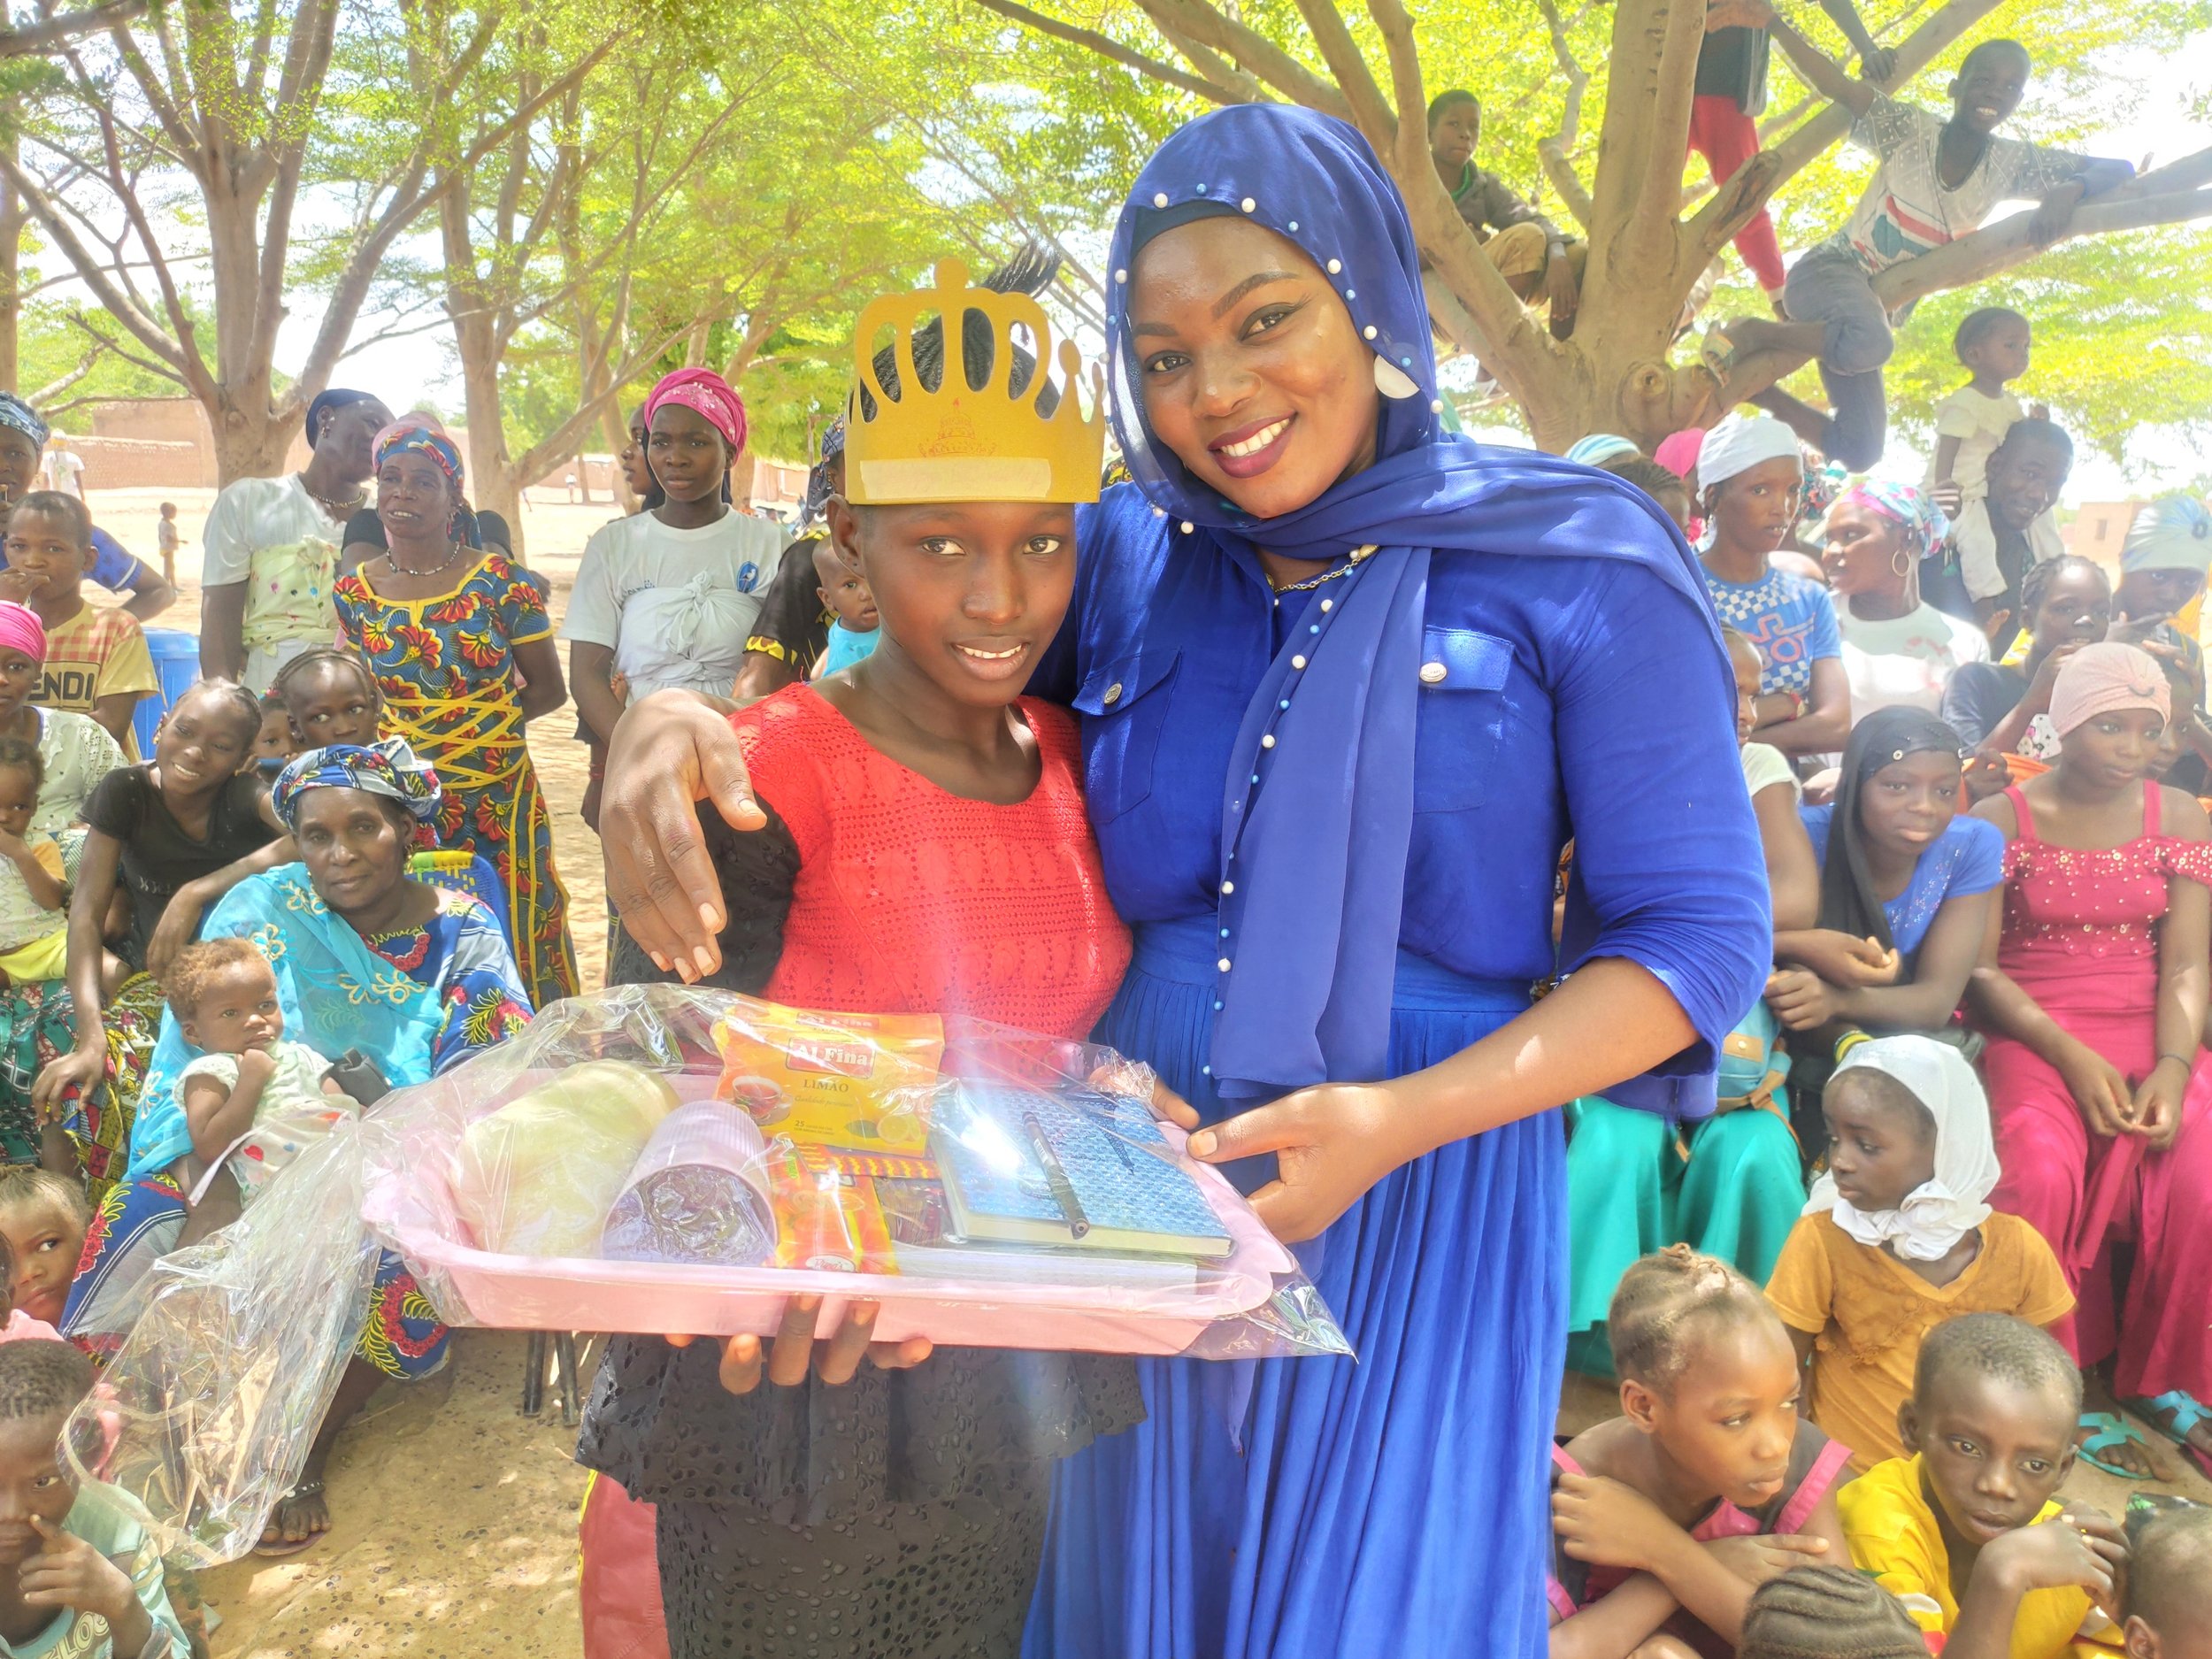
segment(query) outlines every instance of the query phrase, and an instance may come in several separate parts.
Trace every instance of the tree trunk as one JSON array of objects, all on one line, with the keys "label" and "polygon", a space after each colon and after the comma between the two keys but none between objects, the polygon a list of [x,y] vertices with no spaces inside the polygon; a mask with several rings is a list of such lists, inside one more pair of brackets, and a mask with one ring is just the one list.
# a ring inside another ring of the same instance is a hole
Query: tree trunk
[{"label": "tree trunk", "polygon": [[508,449],[500,396],[500,318],[477,271],[469,224],[470,196],[465,180],[442,196],[439,211],[444,245],[448,311],[451,316],[464,384],[465,419],[469,439],[468,491],[472,507],[502,514],[512,530],[517,557],[523,556],[525,534],[520,509],[520,480]]},{"label": "tree trunk", "polygon": [[[11,181],[0,176],[0,389],[19,393],[20,296],[19,289],[21,235],[27,220],[27,211]],[[13,100],[0,116],[8,131],[0,144],[11,162],[19,158],[19,138],[16,130],[20,104]]]}]

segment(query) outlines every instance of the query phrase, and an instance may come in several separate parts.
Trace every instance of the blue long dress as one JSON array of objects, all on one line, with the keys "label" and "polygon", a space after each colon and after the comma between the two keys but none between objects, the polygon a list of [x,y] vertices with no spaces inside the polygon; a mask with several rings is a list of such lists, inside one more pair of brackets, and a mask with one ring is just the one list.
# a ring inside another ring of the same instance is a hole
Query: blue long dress
[{"label": "blue long dress", "polygon": [[[1542,1654],[1547,1640],[1548,1456],[1564,1343],[1567,1258],[1563,1130],[1553,1110],[1443,1148],[1387,1177],[1302,1255],[1359,1358],[1142,1363],[1148,1421],[1064,1463],[1025,1652],[1033,1659],[1170,1659]],[[1671,1067],[1691,1112],[1717,1042],[1756,987],[1769,950],[1763,869],[1699,602],[1644,565],[1611,559],[1462,553],[1432,565],[1425,594],[1414,800],[1387,1056],[1392,1076],[1444,1061],[1528,1007],[1534,983],[1591,956],[1624,956],[1650,968],[1683,1003],[1702,1040]],[[1135,961],[1098,1035],[1153,1065],[1210,1121],[1227,1115],[1207,1070],[1223,959],[1224,777],[1254,691],[1278,657],[1298,650],[1363,572],[1308,591],[1272,595],[1249,546],[1231,534],[1179,532],[1125,486],[1079,521],[1081,568],[1069,619],[1035,688],[1071,700],[1084,720],[1087,792],[1112,898],[1135,932]],[[1554,955],[1551,915],[1560,849],[1571,833],[1597,936],[1563,964]],[[1665,1079],[1640,1103],[1669,1109]]]}]

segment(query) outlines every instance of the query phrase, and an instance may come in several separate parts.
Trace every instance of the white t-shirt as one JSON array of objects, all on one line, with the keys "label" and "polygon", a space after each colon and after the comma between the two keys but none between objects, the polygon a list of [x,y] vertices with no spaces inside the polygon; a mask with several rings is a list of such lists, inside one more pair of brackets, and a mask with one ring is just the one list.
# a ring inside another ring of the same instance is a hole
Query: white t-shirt
[{"label": "white t-shirt", "polygon": [[[2024,417],[2024,406],[2008,390],[1991,398],[1968,385],[1952,393],[1936,407],[1936,431],[1939,438],[1957,438],[1961,442],[1949,476],[1969,503],[1986,495],[1986,463],[2010,427]],[[1924,483],[1932,489],[1939,480],[1932,454]]]},{"label": "white t-shirt", "polygon": [[1847,598],[1836,605],[1854,725],[1878,708],[1909,706],[1939,714],[1942,696],[1953,672],[1964,663],[1989,661],[1988,641],[1980,630],[1924,603],[1902,618],[1872,622],[1855,616]]},{"label": "white t-shirt", "polygon": [[81,477],[85,463],[75,452],[64,449],[47,451],[42,463],[47,488],[81,500],[83,495]]},{"label": "white t-shirt", "polygon": [[1854,257],[1870,275],[1946,244],[1978,228],[2000,202],[2037,198],[2083,171],[2085,157],[2010,138],[1991,137],[1977,166],[1956,189],[1946,189],[1939,181],[1936,148],[1946,118],[1924,107],[1878,95],[1866,114],[1857,119],[1849,132],[1852,143],[1879,157],[1881,164],[1855,207],[1847,226],[1823,245]]},{"label": "white t-shirt", "polygon": [[281,664],[310,649],[333,645],[337,633],[332,590],[342,529],[308,493],[298,473],[277,478],[238,479],[218,495],[204,531],[203,588],[247,582],[242,637],[248,652],[245,683],[257,693],[265,692]]},{"label": "white t-shirt", "polygon": [[1755,741],[1743,744],[1740,749],[1740,759],[1748,793],[1755,797],[1776,784],[1786,783],[1791,787],[1793,799],[1801,795],[1801,788],[1786,757],[1778,749],[1768,744]]},{"label": "white t-shirt", "polygon": [[629,700],[672,686],[726,696],[736,678],[747,638],[784,546],[779,526],[732,511],[713,525],[690,529],[670,528],[650,511],[612,521],[593,534],[582,556],[560,637],[608,647],[615,652],[615,670],[627,679]]}]

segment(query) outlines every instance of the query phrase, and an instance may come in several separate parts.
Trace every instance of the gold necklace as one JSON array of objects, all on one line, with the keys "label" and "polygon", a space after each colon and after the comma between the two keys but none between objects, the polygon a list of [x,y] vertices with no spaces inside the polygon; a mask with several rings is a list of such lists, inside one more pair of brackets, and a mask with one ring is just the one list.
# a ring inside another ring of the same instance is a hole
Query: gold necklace
[{"label": "gold necklace", "polygon": [[1347,562],[1314,577],[1295,582],[1279,586],[1270,581],[1271,588],[1276,595],[1309,590],[1348,575],[1364,560],[1377,550],[1378,544],[1368,544],[1351,550]]},{"label": "gold necklace", "polygon": [[300,475],[303,488],[327,516],[334,519],[348,518],[365,503],[366,494],[365,486],[362,487],[353,497],[347,501],[337,502],[319,494],[306,487],[303,473]]},{"label": "gold necklace", "polygon": [[422,578],[436,575],[449,569],[460,555],[464,545],[457,542],[450,545],[446,557],[438,565],[424,569],[414,569],[399,565],[388,546],[385,554],[387,563],[395,572],[412,578]]}]

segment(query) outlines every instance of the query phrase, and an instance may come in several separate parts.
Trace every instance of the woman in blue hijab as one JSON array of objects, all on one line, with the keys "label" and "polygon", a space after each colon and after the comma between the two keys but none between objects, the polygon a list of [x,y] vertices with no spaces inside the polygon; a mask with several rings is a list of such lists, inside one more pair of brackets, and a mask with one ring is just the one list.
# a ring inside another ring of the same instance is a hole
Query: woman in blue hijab
[{"label": "woman in blue hijab", "polygon": [[[1116,227],[1108,315],[1117,429],[1133,478],[1078,522],[1081,569],[1067,621],[1031,684],[1083,717],[1087,794],[1114,902],[1136,934],[1136,958],[1099,1037],[1154,1064],[1207,1120],[1192,1149],[1230,1169],[1302,1259],[1357,1349],[1358,1361],[1144,1362],[1148,1421],[1063,1463],[1027,1650],[1041,1659],[1544,1651],[1548,1448],[1564,1346],[1565,1194],[1560,1102],[1586,1093],[1685,1117],[1711,1110],[1716,1048],[1762,987],[1770,950],[1763,862],[1735,748],[1731,674],[1689,551],[1654,503],[1615,478],[1530,451],[1487,449],[1444,432],[1415,249],[1402,202],[1363,138],[1339,121],[1281,105],[1224,109],[1185,127],[1147,165]],[[664,964],[711,964],[717,880],[687,849],[701,797],[740,826],[757,822],[727,728],[700,704],[651,698],[626,715],[607,772],[610,885],[632,936]],[[1554,879],[1565,842],[1578,846],[1563,938],[1553,941]]]}]

